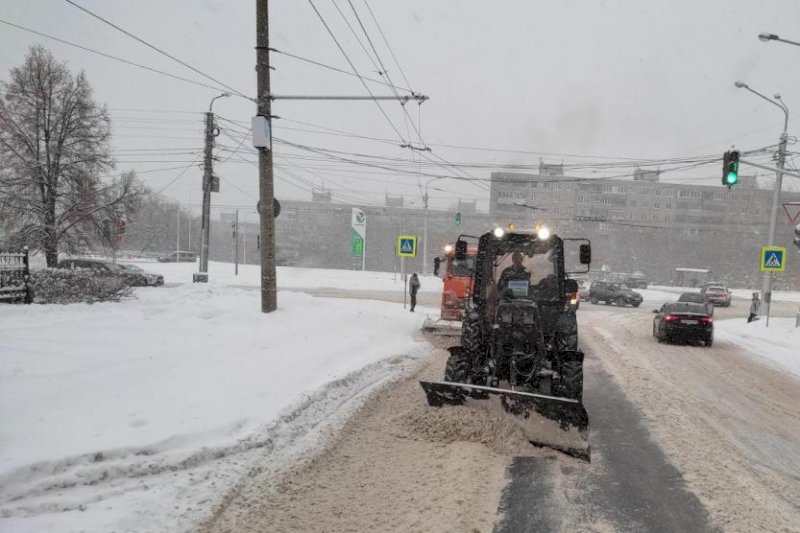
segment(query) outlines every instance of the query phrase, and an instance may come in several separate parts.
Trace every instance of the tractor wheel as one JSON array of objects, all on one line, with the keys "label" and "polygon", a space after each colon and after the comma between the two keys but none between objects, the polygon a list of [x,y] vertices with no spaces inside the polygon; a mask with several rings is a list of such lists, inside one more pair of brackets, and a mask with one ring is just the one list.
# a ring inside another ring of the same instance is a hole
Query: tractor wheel
[{"label": "tractor wheel", "polygon": [[464,352],[472,357],[482,353],[483,341],[483,337],[480,325],[480,316],[477,312],[473,312],[466,313],[462,325],[461,345]]},{"label": "tractor wheel", "polygon": [[574,361],[568,361],[563,363],[561,373],[561,378],[559,394],[564,397],[581,401],[583,390],[583,373],[582,362]]},{"label": "tractor wheel", "polygon": [[567,350],[574,351],[578,351],[578,328],[576,315],[573,311],[568,313],[563,313],[559,318],[556,327],[556,346],[558,351],[563,351]]},{"label": "tractor wheel", "polygon": [[451,354],[447,361],[444,376],[444,380],[448,382],[461,383],[469,383],[469,377],[471,366],[470,357],[463,350]]},{"label": "tractor wheel", "polygon": [[445,381],[465,383],[471,383],[471,374],[473,362],[481,358],[483,351],[483,337],[480,325],[480,315],[475,311],[465,313],[462,323],[461,348],[457,353],[452,353],[447,362],[445,373]]}]

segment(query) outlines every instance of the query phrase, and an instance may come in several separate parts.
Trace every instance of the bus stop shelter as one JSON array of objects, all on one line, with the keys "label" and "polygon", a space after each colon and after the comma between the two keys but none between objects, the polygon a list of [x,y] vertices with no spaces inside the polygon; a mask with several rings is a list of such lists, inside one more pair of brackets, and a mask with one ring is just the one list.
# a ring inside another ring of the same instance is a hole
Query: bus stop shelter
[{"label": "bus stop shelter", "polygon": [[696,287],[700,285],[708,279],[709,269],[703,269],[679,267],[675,269],[676,273],[676,285],[683,287]]}]

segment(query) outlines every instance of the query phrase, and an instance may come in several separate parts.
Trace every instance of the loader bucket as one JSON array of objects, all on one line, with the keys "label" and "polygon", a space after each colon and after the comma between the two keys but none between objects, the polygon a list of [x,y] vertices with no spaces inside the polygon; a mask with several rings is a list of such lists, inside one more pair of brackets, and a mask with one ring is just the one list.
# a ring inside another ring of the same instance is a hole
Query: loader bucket
[{"label": "loader bucket", "polygon": [[448,382],[431,382],[419,381],[427,396],[428,404],[435,407],[447,405],[479,406],[499,416],[509,417],[522,431],[525,437],[533,444],[552,448],[589,462],[590,458],[588,415],[582,403],[577,400],[483,386]]}]

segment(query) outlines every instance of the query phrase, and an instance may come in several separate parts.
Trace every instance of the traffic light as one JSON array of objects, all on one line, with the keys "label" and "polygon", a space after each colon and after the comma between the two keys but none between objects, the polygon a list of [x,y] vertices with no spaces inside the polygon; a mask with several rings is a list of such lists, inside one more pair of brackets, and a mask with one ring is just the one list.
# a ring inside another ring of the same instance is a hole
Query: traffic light
[{"label": "traffic light", "polygon": [[457,212],[455,216],[455,224],[456,226],[460,226],[461,224],[461,213],[459,212]]},{"label": "traffic light", "polygon": [[738,183],[739,179],[738,171],[739,167],[739,151],[734,150],[732,151],[725,151],[723,158],[723,167],[722,184],[730,188]]},{"label": "traffic light", "polygon": [[798,248],[798,251],[800,251],[800,224],[798,224],[794,229],[795,236],[793,240],[794,245]]}]

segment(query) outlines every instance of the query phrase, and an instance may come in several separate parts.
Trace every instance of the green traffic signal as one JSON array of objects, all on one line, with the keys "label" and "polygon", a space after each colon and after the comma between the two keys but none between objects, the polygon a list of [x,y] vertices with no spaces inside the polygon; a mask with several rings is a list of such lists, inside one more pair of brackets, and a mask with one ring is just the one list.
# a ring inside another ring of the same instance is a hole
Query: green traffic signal
[{"label": "green traffic signal", "polygon": [[731,161],[729,165],[728,171],[726,175],[726,183],[729,187],[738,183],[738,162]]},{"label": "green traffic signal", "polygon": [[739,180],[738,172],[739,166],[739,152],[735,150],[725,152],[723,158],[723,169],[722,184],[726,186],[730,189],[732,186],[737,184]]},{"label": "green traffic signal", "polygon": [[456,226],[460,226],[461,224],[461,214],[462,213],[458,212],[455,217],[455,224]]}]

